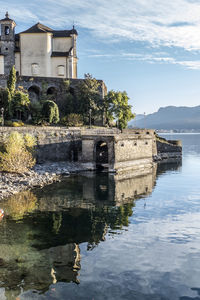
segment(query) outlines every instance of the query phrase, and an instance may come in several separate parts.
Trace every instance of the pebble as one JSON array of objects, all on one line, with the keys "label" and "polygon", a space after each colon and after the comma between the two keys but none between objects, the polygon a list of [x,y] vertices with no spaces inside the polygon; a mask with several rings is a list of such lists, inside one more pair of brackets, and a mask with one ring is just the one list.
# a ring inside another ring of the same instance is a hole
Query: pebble
[{"label": "pebble", "polygon": [[44,164],[38,164],[31,170],[23,174],[19,174],[0,172],[0,200],[8,197],[21,191],[33,188],[41,188],[52,183],[61,181],[62,177],[68,176],[72,173],[77,173],[81,171],[85,171],[85,169],[80,163],[62,162],[53,163],[49,162]]}]

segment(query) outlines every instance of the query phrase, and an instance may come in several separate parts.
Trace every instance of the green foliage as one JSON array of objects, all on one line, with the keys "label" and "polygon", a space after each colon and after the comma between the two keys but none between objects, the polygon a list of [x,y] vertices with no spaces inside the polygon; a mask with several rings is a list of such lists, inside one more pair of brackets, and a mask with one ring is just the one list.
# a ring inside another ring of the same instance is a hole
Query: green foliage
[{"label": "green foliage", "polygon": [[0,108],[4,107],[4,117],[7,118],[11,117],[11,95],[9,90],[7,87],[6,89],[0,88]]},{"label": "green foliage", "polygon": [[128,120],[129,121],[135,117],[136,116],[132,113],[131,108],[132,106],[128,104],[128,100],[129,100],[127,93],[125,91],[123,92],[118,91],[118,93],[112,90],[108,92],[109,93],[105,96],[104,103],[104,107],[105,111],[106,121],[109,124],[115,119],[119,128],[123,129],[127,127]]},{"label": "green foliage", "polygon": [[22,134],[21,134],[17,132],[12,132],[6,140],[4,144],[4,152],[0,152],[0,167],[1,171],[11,172],[16,173],[23,173],[27,171],[32,167],[33,167],[35,163],[35,159],[33,157],[33,150],[36,143],[35,139],[31,136],[26,135],[24,138]]},{"label": "green foliage", "polygon": [[76,126],[76,127],[84,125],[83,124],[83,119],[81,115],[79,114],[72,113],[66,116],[61,119],[61,124],[63,124],[63,125],[71,127]]},{"label": "green foliage", "polygon": [[41,103],[42,102],[36,101],[38,102],[31,102],[30,105],[30,110],[32,118],[32,120],[33,124],[37,125],[41,123],[43,121],[42,112],[42,107],[43,107]]},{"label": "green foliage", "polygon": [[63,116],[73,113],[75,113],[77,108],[76,105],[76,101],[74,95],[73,96],[70,90],[70,80],[65,80],[64,83],[64,93],[62,98],[60,102],[59,100],[58,106],[59,104],[60,111]]},{"label": "green foliage", "polygon": [[101,97],[99,89],[100,89],[100,85],[98,81],[90,75],[86,73],[85,78],[85,80],[79,83],[77,90],[76,103],[76,112],[82,115],[84,120],[84,124],[89,122],[89,110],[91,109],[92,113],[91,113],[93,121],[101,116],[102,116],[103,110],[103,101]]},{"label": "green foliage", "polygon": [[16,91],[13,98],[11,105],[13,113],[14,116],[15,114],[17,118],[21,120],[22,112],[24,116],[27,116],[29,109],[30,102],[28,94],[25,93],[20,91]]},{"label": "green foliage", "polygon": [[43,103],[42,111],[42,115],[45,121],[49,122],[47,123],[52,123],[57,124],[59,121],[59,112],[57,104],[54,101],[48,100]]},{"label": "green foliage", "polygon": [[10,93],[12,97],[14,96],[16,85],[16,71],[14,66],[13,66],[10,72],[9,77],[7,82],[7,86]]}]

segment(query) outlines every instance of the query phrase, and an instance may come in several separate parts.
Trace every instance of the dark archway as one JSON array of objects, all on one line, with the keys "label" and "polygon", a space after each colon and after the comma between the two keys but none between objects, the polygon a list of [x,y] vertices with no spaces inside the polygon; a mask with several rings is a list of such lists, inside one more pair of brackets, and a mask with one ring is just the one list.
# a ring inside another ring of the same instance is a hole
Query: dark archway
[{"label": "dark archway", "polygon": [[56,88],[52,86],[53,87],[49,87],[47,90],[47,95],[56,96],[57,94],[57,89]]},{"label": "dark archway", "polygon": [[34,86],[29,87],[28,91],[30,100],[32,101],[30,102],[35,102],[39,101],[40,93],[40,89],[39,87],[34,85]]},{"label": "dark archway", "polygon": [[103,141],[99,141],[96,145],[96,164],[98,165],[107,164],[108,162],[108,148],[107,143]]}]

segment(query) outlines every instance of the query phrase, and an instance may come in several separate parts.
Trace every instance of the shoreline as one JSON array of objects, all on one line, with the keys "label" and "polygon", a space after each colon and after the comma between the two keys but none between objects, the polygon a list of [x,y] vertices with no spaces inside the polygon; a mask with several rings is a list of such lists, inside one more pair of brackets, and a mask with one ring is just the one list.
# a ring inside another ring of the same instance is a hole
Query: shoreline
[{"label": "shoreline", "polygon": [[60,182],[63,175],[64,176],[69,176],[73,174],[88,170],[79,163],[63,162],[48,162],[43,164],[36,164],[33,169],[23,174],[10,173],[0,172],[0,200],[7,198],[13,195],[26,190],[30,190],[36,188],[42,188],[53,183]]}]

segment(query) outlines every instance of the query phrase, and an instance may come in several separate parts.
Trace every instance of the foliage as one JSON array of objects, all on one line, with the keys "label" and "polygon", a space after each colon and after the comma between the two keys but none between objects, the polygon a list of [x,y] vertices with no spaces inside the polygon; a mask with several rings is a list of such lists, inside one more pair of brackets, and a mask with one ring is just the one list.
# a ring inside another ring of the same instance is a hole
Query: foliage
[{"label": "foliage", "polygon": [[7,118],[11,117],[11,95],[9,90],[7,87],[6,89],[0,88],[0,108],[4,108],[4,117]]},{"label": "foliage", "polygon": [[57,124],[59,121],[59,112],[57,104],[54,101],[48,100],[43,103],[42,112],[42,116],[45,118],[43,119],[49,123],[52,123]]},{"label": "foliage", "polygon": [[76,101],[77,101],[76,105],[77,109],[76,112],[82,115],[85,123],[89,121],[89,110],[91,109],[92,120],[98,119],[102,114],[103,112],[103,102],[100,93],[99,88],[100,90],[100,85],[98,81],[89,74],[85,74],[85,80],[80,82],[77,88],[77,92]]},{"label": "foliage", "polygon": [[13,115],[16,115],[18,119],[22,120],[21,119],[22,115],[22,112],[24,117],[27,116],[29,110],[30,100],[28,94],[25,93],[20,91],[16,91],[13,98],[12,103],[12,107]]},{"label": "foliage", "polygon": [[136,116],[132,113],[131,108],[132,106],[128,104],[128,100],[129,100],[127,93],[125,91],[123,92],[111,90],[108,93],[105,97],[104,102],[104,107],[105,111],[106,121],[108,124],[114,120],[115,119],[119,128],[123,129],[127,127],[128,120],[129,121],[135,117]]},{"label": "foliage", "polygon": [[68,126],[82,126],[83,124],[83,119],[81,115],[79,114],[72,113],[62,118],[61,121],[62,124]]},{"label": "foliage", "polygon": [[43,121],[42,114],[42,104],[38,101],[36,102],[31,102],[30,106],[30,110],[32,118],[32,122],[37,125],[38,124],[39,124]]},{"label": "foliage", "polygon": [[18,121],[12,122],[11,120],[12,124],[11,126],[14,127],[20,127],[24,126],[24,123],[22,121]]},{"label": "foliage", "polygon": [[11,95],[11,97],[13,97],[15,92],[16,84],[16,71],[14,66],[13,66],[10,72],[9,77],[7,82],[7,86],[9,91]]},{"label": "foliage", "polygon": [[5,151],[4,152],[0,152],[0,167],[1,171],[11,172],[16,173],[23,173],[27,171],[32,167],[33,167],[35,163],[35,159],[33,157],[33,149],[36,144],[34,137],[26,135],[24,138],[22,134],[21,134],[17,132],[12,132],[6,140],[4,144]]},{"label": "foliage", "polygon": [[24,126],[24,123],[21,121],[16,121],[8,120],[6,121],[5,122],[5,126],[14,127],[19,127]]},{"label": "foliage", "polygon": [[4,124],[5,124],[5,126],[13,127],[11,126],[13,126],[13,122],[10,120],[6,120]]},{"label": "foliage", "polygon": [[63,116],[73,113],[75,113],[77,108],[76,105],[75,96],[71,93],[70,80],[65,80],[64,83],[64,93],[62,97],[61,102],[60,100],[58,104],[59,106],[60,112],[61,112]]}]

